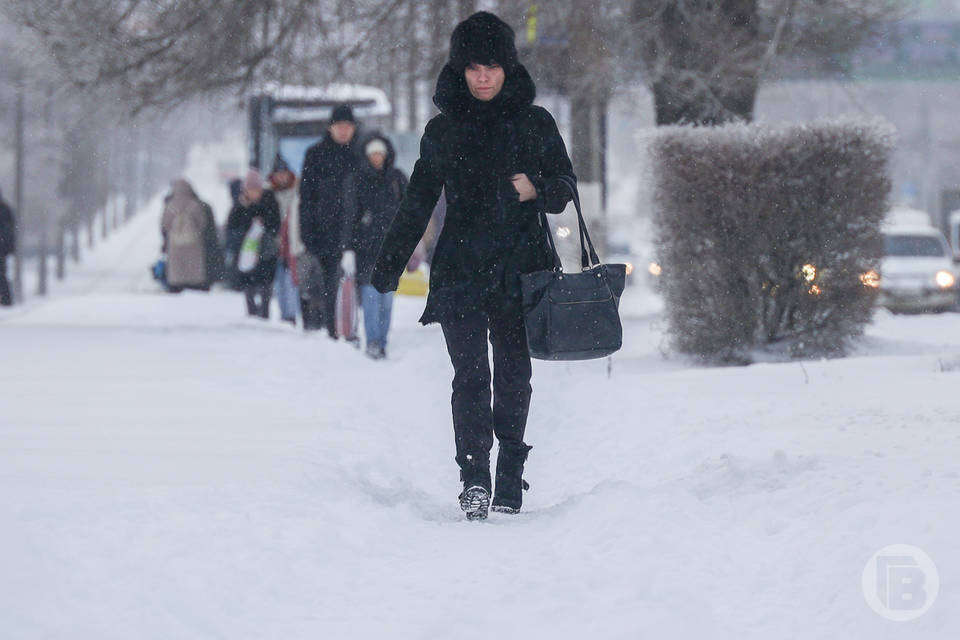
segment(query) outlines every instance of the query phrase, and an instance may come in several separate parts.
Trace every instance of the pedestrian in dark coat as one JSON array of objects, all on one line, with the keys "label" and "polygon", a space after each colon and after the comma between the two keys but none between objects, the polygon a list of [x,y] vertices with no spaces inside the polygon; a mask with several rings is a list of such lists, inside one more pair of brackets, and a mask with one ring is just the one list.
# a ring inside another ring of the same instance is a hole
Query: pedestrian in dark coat
[{"label": "pedestrian in dark coat", "polygon": [[339,285],[339,266],[342,250],[341,244],[343,232],[343,188],[345,179],[359,167],[359,157],[354,146],[357,125],[349,106],[341,105],[333,110],[327,132],[323,139],[308,149],[305,156],[300,187],[300,238],[307,252],[297,266],[300,270],[301,312],[305,330],[315,330],[325,325],[332,339],[337,337],[335,315],[337,290]]},{"label": "pedestrian in dark coat", "polygon": [[217,225],[212,207],[207,202],[201,201],[204,213],[205,224],[204,229],[204,242],[206,262],[207,284],[208,289],[215,283],[224,279],[225,273],[224,253],[220,243]]},{"label": "pedestrian in dark coat", "polygon": [[281,223],[279,205],[272,191],[265,190],[261,176],[256,170],[251,169],[244,182],[244,191],[228,217],[232,229],[245,236],[255,221],[259,220],[264,229],[259,245],[259,257],[255,266],[250,272],[240,274],[240,280],[244,288],[247,306],[248,315],[269,318],[269,308],[278,255],[277,236]]},{"label": "pedestrian in dark coat", "polygon": [[240,274],[237,268],[237,260],[244,235],[239,230],[239,226],[236,220],[231,216],[242,208],[238,207],[243,191],[243,180],[238,178],[230,181],[228,187],[231,198],[231,208],[224,229],[223,239],[224,251],[224,279],[228,287],[235,290],[242,290],[243,286],[241,282]]},{"label": "pedestrian in dark coat", "polygon": [[[531,392],[531,367],[522,316],[519,274],[552,267],[552,261],[538,212],[561,213],[571,197],[558,176],[574,177],[570,160],[553,118],[545,109],[532,105],[536,88],[526,69],[518,62],[512,29],[491,13],[479,12],[457,26],[451,38],[450,58],[438,78],[434,101],[441,113],[430,121],[421,140],[421,151],[405,195],[382,246],[371,281],[380,292],[395,290],[407,260],[422,236],[442,188],[446,192],[447,214],[432,261],[430,291],[421,323],[440,322],[454,369],[452,404],[457,456],[463,483],[461,506],[471,519],[486,517],[491,485],[489,455],[495,433],[499,442],[494,510],[513,512],[520,510],[523,466],[530,448],[523,440]],[[487,349],[487,334],[493,350],[492,401]]]},{"label": "pedestrian in dark coat", "polygon": [[12,208],[5,202],[0,193],[0,306],[10,306],[14,303],[6,271],[7,257],[15,251],[16,245],[16,226]]},{"label": "pedestrian in dark coat", "polygon": [[403,172],[394,167],[395,153],[392,143],[385,136],[374,134],[368,138],[363,147],[365,157],[359,170],[347,178],[344,189],[344,231],[342,269],[346,275],[356,275],[361,297],[367,343],[366,348],[367,355],[374,359],[385,358],[392,308],[393,292],[379,293],[370,283],[375,261],[381,244],[406,189],[407,179]]}]

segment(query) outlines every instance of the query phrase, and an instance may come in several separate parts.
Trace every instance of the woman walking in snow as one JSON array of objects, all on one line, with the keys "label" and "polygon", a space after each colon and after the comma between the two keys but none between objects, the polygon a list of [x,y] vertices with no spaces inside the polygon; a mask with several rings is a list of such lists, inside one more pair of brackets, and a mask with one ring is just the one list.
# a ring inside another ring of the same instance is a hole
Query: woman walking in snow
[{"label": "woman walking in snow", "polygon": [[[550,268],[554,262],[538,220],[539,212],[561,213],[571,196],[559,176],[575,178],[567,152],[551,114],[534,104],[535,86],[526,69],[518,61],[512,29],[493,14],[480,11],[458,25],[452,34],[450,56],[438,79],[434,101],[441,113],[429,121],[421,141],[421,151],[407,189],[379,253],[371,282],[381,293],[395,290],[407,261],[423,233],[443,188],[448,210],[433,259],[428,301],[421,322],[441,324],[454,372],[452,406],[457,461],[463,486],[459,504],[469,519],[486,519],[491,494],[490,452],[495,434],[499,442],[493,510],[516,514],[521,509],[524,466],[530,447],[523,441],[531,393],[531,365],[523,322],[519,274]],[[492,393],[487,351],[488,335],[493,349]]]}]

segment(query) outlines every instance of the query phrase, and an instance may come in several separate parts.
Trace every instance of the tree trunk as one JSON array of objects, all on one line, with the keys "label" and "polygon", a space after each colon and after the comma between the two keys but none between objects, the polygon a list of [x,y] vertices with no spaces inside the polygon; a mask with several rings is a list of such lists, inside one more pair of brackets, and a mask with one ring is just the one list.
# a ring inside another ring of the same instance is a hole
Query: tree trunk
[{"label": "tree trunk", "polygon": [[13,294],[14,300],[18,303],[22,302],[23,287],[22,274],[22,242],[25,230],[24,219],[24,168],[25,164],[24,133],[25,126],[24,117],[23,73],[18,70],[17,75],[17,93],[15,111],[15,213],[16,240],[14,250],[14,271]]},{"label": "tree trunk", "polygon": [[89,249],[93,249],[95,245],[95,241],[96,233],[95,229],[96,215],[94,210],[92,207],[86,215],[86,222],[88,241],[87,245]]},{"label": "tree trunk", "polygon": [[698,94],[677,96],[676,87],[680,81],[670,78],[665,78],[652,84],[657,126],[681,124],[713,126],[736,120],[752,122],[758,84],[758,80],[744,81],[724,91],[702,92]]},{"label": "tree trunk", "polygon": [[602,254],[605,247],[605,212],[606,194],[605,137],[607,104],[611,90],[604,70],[609,67],[608,53],[599,39],[594,26],[596,2],[579,2],[573,6],[569,56],[572,62],[564,83],[569,91],[571,115],[571,159],[577,176],[584,216],[594,233],[590,236]]},{"label": "tree trunk", "polygon": [[419,127],[418,110],[418,94],[417,89],[419,57],[419,49],[417,35],[417,10],[418,4],[417,0],[408,0],[407,5],[405,32],[407,63],[406,75],[407,81],[407,130],[411,132],[417,131]]},{"label": "tree trunk", "polygon": [[[448,55],[447,46],[453,28],[452,11],[452,6],[449,0],[431,0],[429,8],[431,15],[430,50],[430,60],[426,75],[429,82],[435,82],[445,64]],[[431,100],[428,104],[428,119],[439,112]]]},{"label": "tree trunk", "polygon": [[477,0],[458,0],[457,5],[458,21],[462,21],[466,19],[471,15],[477,11]]},{"label": "tree trunk", "polygon": [[[718,3],[670,0],[657,15],[656,30],[656,45],[644,53],[648,69],[659,69],[650,86],[654,99],[657,125],[685,124],[711,126],[737,120],[752,121],[757,90],[767,49],[761,41],[758,0],[728,0]],[[635,15],[649,15],[647,2],[637,0],[634,5]]]},{"label": "tree trunk", "polygon": [[48,292],[48,264],[47,266],[48,252],[47,208],[43,208],[41,213],[42,218],[40,222],[38,252],[38,280],[36,293],[40,296],[45,296]]},{"label": "tree trunk", "polygon": [[81,234],[81,224],[78,213],[74,211],[71,217],[71,226],[70,230],[72,239],[71,246],[71,258],[75,263],[79,263],[81,258],[81,242],[80,238]]},{"label": "tree trunk", "polygon": [[110,199],[111,169],[113,161],[112,144],[113,135],[109,134],[106,140],[105,151],[105,157],[102,163],[102,169],[101,184],[103,185],[104,195],[102,214],[102,239],[107,239],[110,228]]},{"label": "tree trunk", "polygon": [[58,281],[64,280],[66,273],[66,227],[64,219],[62,217],[58,223],[57,236],[56,263],[56,277]]}]

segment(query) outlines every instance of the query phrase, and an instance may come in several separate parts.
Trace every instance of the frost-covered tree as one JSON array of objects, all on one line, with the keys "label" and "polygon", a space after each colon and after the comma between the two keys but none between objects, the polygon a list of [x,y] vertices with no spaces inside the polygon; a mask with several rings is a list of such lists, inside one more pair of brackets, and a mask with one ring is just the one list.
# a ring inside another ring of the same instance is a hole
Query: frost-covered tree
[{"label": "frost-covered tree", "polygon": [[178,0],[34,0],[6,3],[6,16],[38,33],[67,79],[77,87],[109,87],[132,110],[177,104],[201,94],[224,89],[245,88],[262,79],[289,81],[335,77],[360,51],[370,32],[390,20],[404,0],[386,2],[329,0],[197,0],[189,3]]}]

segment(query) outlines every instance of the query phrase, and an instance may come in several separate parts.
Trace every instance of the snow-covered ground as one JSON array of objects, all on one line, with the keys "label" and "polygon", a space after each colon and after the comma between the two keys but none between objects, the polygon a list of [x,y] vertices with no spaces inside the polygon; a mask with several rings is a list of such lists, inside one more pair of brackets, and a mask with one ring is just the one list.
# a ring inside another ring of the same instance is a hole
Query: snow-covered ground
[{"label": "snow-covered ground", "polygon": [[[146,272],[157,251],[158,199],[86,260],[52,296],[0,315],[0,637],[14,639],[399,638],[944,639],[960,637],[960,393],[960,315],[901,317],[880,312],[855,358],[707,369],[662,354],[663,324],[657,299],[637,286],[624,297],[625,348],[608,363],[535,363],[534,394],[527,439],[534,447],[525,474],[532,486],[519,517],[494,514],[484,523],[467,523],[460,512],[449,403],[451,372],[438,328],[415,323],[423,300],[398,298],[389,360],[373,363],[349,346],[283,326],[244,318],[242,298],[234,293],[163,295]],[[940,570],[940,597],[925,615],[909,623],[890,622],[867,608],[860,575],[875,551],[897,542],[926,550]],[[207,175],[221,149],[194,154],[187,176]],[[197,190],[211,199],[226,189],[201,176]]]}]

